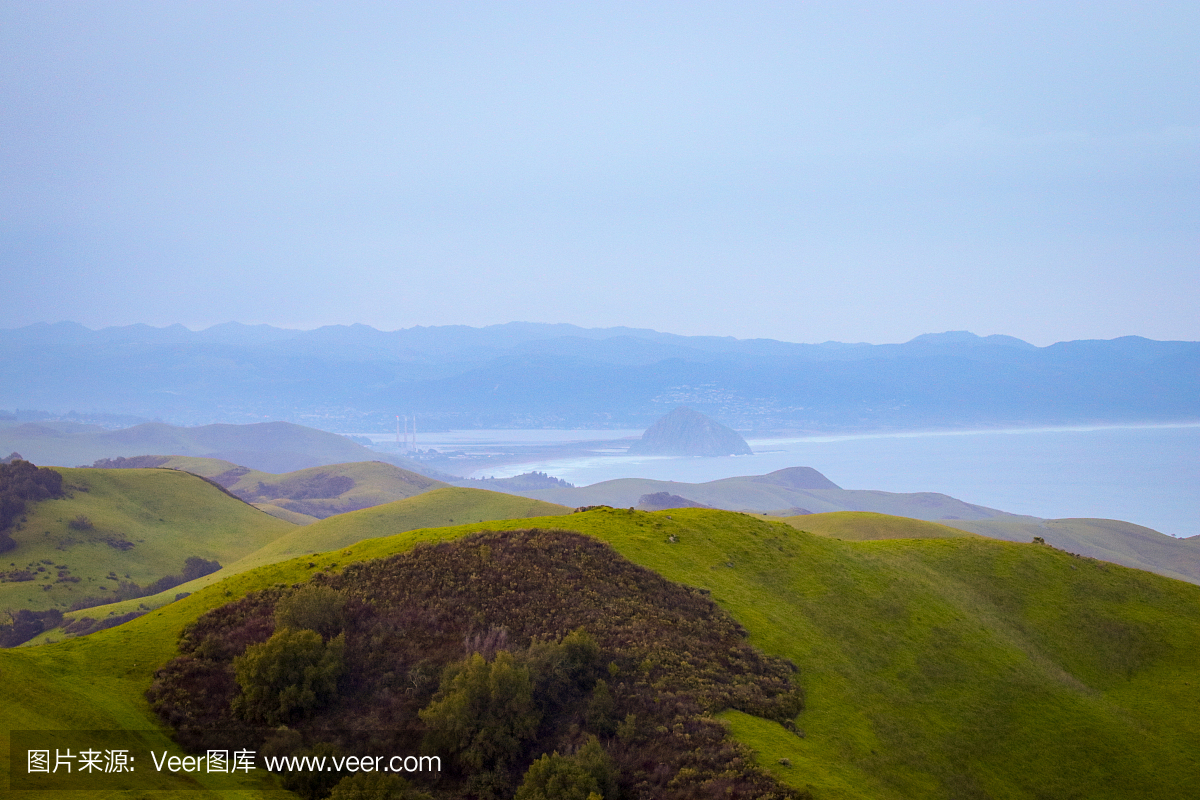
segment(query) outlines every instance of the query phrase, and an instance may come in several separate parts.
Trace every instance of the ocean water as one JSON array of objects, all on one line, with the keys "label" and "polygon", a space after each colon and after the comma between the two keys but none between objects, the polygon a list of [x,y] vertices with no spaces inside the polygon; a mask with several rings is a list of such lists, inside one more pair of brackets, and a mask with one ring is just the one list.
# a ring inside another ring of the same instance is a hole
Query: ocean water
[{"label": "ocean water", "polygon": [[[812,466],[843,488],[911,492],[941,492],[969,502],[1010,512],[1047,518],[1090,517],[1121,519],[1180,537],[1200,535],[1200,424],[1183,425],[1037,429],[812,437],[748,440],[755,455],[718,458],[635,457],[622,455],[615,449],[580,458],[546,460],[484,470],[474,477],[503,477],[537,469],[580,486],[621,477],[639,477],[690,482],[764,473],[791,466]],[[606,438],[596,433],[582,435],[575,431],[546,432],[487,432],[497,441],[537,443]]]}]

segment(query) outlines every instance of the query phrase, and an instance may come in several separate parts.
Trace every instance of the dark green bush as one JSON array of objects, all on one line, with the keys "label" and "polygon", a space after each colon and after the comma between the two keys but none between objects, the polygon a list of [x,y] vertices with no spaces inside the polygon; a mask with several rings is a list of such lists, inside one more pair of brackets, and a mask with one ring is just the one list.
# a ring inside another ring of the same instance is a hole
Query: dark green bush
[{"label": "dark green bush", "polygon": [[573,756],[561,756],[557,751],[539,758],[531,765],[515,795],[515,800],[615,800],[619,792],[616,777],[616,770],[609,756],[594,736]]},{"label": "dark green bush", "polygon": [[280,599],[275,608],[276,627],[315,631],[326,639],[331,638],[343,630],[345,623],[344,613],[347,600],[344,594],[325,586],[307,585],[295,590]]},{"label": "dark green bush", "polygon": [[431,704],[420,712],[420,718],[429,728],[427,740],[434,750],[450,754],[465,772],[509,767],[521,753],[524,742],[533,737],[541,717],[533,698],[533,686],[528,668],[518,663],[511,653],[501,650],[490,663],[477,653],[447,669],[438,692]]},{"label": "dark green bush", "polygon": [[338,680],[343,671],[344,637],[339,636],[326,643],[315,631],[280,629],[264,643],[247,647],[245,653],[232,661],[241,694],[233,700],[233,712],[249,722],[275,726],[293,722],[320,707],[335,696]]}]

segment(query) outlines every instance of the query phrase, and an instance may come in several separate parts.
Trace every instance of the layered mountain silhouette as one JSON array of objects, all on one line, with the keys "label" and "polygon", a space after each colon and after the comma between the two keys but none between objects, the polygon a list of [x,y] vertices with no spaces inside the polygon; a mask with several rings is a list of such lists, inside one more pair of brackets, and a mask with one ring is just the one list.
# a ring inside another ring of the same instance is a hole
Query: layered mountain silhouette
[{"label": "layered mountain silhouette", "polygon": [[642,439],[631,445],[628,452],[634,454],[676,456],[706,456],[751,455],[752,450],[742,437],[735,431],[698,412],[684,406],[680,406],[659,420],[643,433]]},{"label": "layered mountain silhouette", "polygon": [[[1127,337],[1105,341],[1072,341],[1040,347],[1005,336],[978,336],[962,331],[923,335],[903,344],[804,343],[677,335],[627,328],[589,329],[566,325],[515,323],[478,328],[446,326],[383,332],[363,325],[333,326],[305,331],[228,324],[200,331],[139,325],[92,330],[71,322],[0,330],[0,409],[94,410],[81,416],[129,417],[128,424],[155,419],[190,425],[282,419],[301,423],[318,418],[342,430],[388,430],[397,413],[419,414],[423,430],[484,427],[645,427],[663,413],[660,397],[714,416],[742,430],[961,429],[967,426],[1022,426],[1195,420],[1200,418],[1200,342],[1169,342]],[[35,418],[0,411],[0,422],[30,421]]]}]

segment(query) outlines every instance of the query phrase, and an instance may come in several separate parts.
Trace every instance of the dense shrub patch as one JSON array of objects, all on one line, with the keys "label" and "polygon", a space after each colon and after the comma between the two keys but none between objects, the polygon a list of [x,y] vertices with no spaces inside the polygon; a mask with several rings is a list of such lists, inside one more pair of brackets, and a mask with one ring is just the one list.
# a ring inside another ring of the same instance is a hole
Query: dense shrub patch
[{"label": "dense shrub patch", "polygon": [[220,570],[222,565],[216,560],[210,560],[193,556],[186,559],[181,573],[162,577],[150,584],[142,586],[133,581],[119,580],[116,590],[105,596],[92,596],[83,598],[73,603],[69,610],[76,611],[121,601],[151,596]]},{"label": "dense shrub patch", "polygon": [[0,648],[13,647],[27,641],[47,629],[55,627],[62,622],[63,616],[61,611],[54,609],[43,611],[34,611],[25,609],[10,611],[0,616],[0,620],[7,616],[8,622],[0,622]]},{"label": "dense shrub patch", "polygon": [[49,468],[39,468],[26,460],[14,460],[8,463],[0,463],[0,553],[16,548],[16,543],[7,532],[25,512],[29,503],[63,496],[63,479],[59,473]]},{"label": "dense shrub patch", "polygon": [[[348,567],[341,575],[319,574],[307,585],[261,591],[206,614],[182,633],[179,656],[158,672],[148,695],[159,713],[190,746],[206,747],[232,730],[251,735],[255,725],[287,721],[288,730],[256,734],[264,751],[297,752],[325,746],[352,752],[385,739],[392,752],[434,752],[444,759],[441,780],[420,787],[439,798],[576,796],[604,798],[785,798],[798,796],[754,767],[744,748],[728,739],[712,712],[733,708],[791,725],[804,703],[790,664],[754,650],[740,626],[701,592],[680,586],[626,560],[600,541],[565,531],[526,530],[505,533],[487,532]],[[263,659],[274,659],[287,668],[261,669]]]}]

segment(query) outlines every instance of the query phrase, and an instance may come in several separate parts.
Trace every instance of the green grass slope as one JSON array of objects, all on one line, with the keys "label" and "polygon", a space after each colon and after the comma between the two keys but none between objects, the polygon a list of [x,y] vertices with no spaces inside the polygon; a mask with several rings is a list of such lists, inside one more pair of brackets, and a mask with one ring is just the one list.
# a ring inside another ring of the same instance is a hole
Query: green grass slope
[{"label": "green grass slope", "polygon": [[[275,476],[270,473],[252,470],[222,459],[193,456],[161,456],[165,459],[159,466],[166,468],[181,470],[210,479],[223,479],[216,481],[227,488],[241,478],[245,478],[250,481],[268,479]],[[237,474],[238,478],[228,480],[224,478]]]},{"label": "green grass slope", "polygon": [[829,483],[820,473],[794,468],[763,475],[732,478],[697,484],[643,479],[619,479],[576,488],[559,487],[518,492],[523,495],[575,507],[604,504],[619,507],[636,507],[642,495],[665,492],[716,508],[763,512],[795,507],[819,514],[843,511],[866,512],[929,521],[994,538],[1028,542],[1038,535],[1057,548],[1200,584],[1200,544],[1176,539],[1132,523],[1110,520],[1047,520],[1010,514],[935,493],[895,493],[867,490],[844,490]]},{"label": "green grass slope", "polygon": [[254,507],[291,524],[303,526],[316,522],[319,518],[267,503],[253,503]]},{"label": "green grass slope", "polygon": [[[674,580],[704,589],[746,627],[755,646],[797,663],[809,706],[797,720],[803,736],[745,714],[724,714],[732,733],[755,749],[762,763],[792,785],[811,788],[816,798],[1179,798],[1195,794],[1195,742],[1200,734],[1200,586],[1071,555],[1052,548],[972,537],[850,542],[801,532],[784,523],[720,511],[686,509],[654,513],[602,510],[565,516],[417,530],[245,571],[119,627],[65,643],[0,652],[0,671],[7,685],[22,687],[0,706],[0,730],[47,728],[157,728],[143,695],[156,668],[170,659],[180,628],[203,612],[258,588],[302,581],[315,572],[404,550],[418,542],[453,538],[481,528],[560,527],[602,538],[625,556]],[[346,515],[366,523],[378,509]],[[8,747],[0,740],[0,761],[7,769]]]},{"label": "green grass slope", "polygon": [[[187,473],[163,469],[108,470],[60,468],[68,496],[31,505],[20,530],[11,532],[18,548],[0,555],[0,573],[33,572],[34,580],[0,582],[0,609],[65,609],[78,600],[111,592],[121,580],[145,586],[164,576],[179,573],[186,557],[195,556],[230,564],[296,527],[270,516],[225,493],[208,482]],[[74,530],[69,524],[81,515],[90,519],[92,529]]]},{"label": "green grass slope", "polygon": [[1042,537],[1047,544],[1066,551],[1146,570],[1194,583],[1200,583],[1200,539],[1177,539],[1145,527],[1118,520],[1080,518],[1030,521],[1014,520],[987,520],[983,521],[945,520],[945,525],[987,536],[1011,541],[1028,542],[1036,536]]},{"label": "green grass slope", "polygon": [[266,475],[251,472],[227,486],[230,491],[249,502],[268,504],[320,519],[335,515],[405,499],[436,489],[448,487],[446,483],[379,461],[366,461],[322,466],[278,475]]},{"label": "green grass slope", "polygon": [[[373,538],[416,529],[486,521],[567,515],[571,509],[543,502],[490,491],[474,489],[447,488],[435,490],[409,499],[333,517],[323,521],[310,520],[311,527],[299,528],[288,526],[284,532],[257,550],[235,561],[222,561],[224,569],[154,595],[70,612],[64,618],[63,626],[85,617],[101,620],[147,609],[156,609],[171,603],[179,593],[196,591],[240,572],[301,555],[344,548],[366,538]],[[59,627],[45,632],[30,640],[29,645],[60,641],[73,636]]]},{"label": "green grass slope", "polygon": [[334,550],[352,545],[364,539],[381,537],[412,530],[490,521],[565,515],[572,511],[568,508],[526,498],[478,489],[448,487],[435,490],[406,499],[329,518],[302,528],[294,529],[267,544],[228,568],[232,571],[239,571],[307,554]]},{"label": "green grass slope", "polygon": [[975,534],[937,523],[870,512],[831,512],[789,517],[782,520],[796,529],[822,536],[827,536],[849,541],[901,539],[960,538],[965,536],[969,537]]},{"label": "green grass slope", "polygon": [[238,497],[275,516],[295,524],[308,524],[314,520],[407,498],[437,488],[447,487],[445,483],[381,461],[360,461],[320,466],[279,474],[250,469],[221,459],[187,456],[141,456],[125,466],[155,466],[186,471],[216,482]]}]

